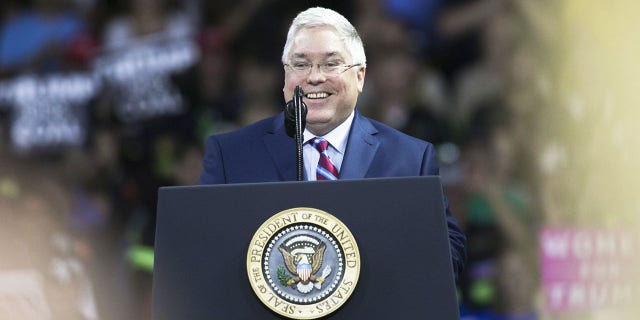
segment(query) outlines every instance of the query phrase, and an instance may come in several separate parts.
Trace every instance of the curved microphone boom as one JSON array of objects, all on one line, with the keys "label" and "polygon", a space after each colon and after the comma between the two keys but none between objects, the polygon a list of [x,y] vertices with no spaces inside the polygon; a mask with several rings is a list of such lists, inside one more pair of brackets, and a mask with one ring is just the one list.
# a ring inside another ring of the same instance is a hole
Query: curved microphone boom
[{"label": "curved microphone boom", "polygon": [[302,100],[303,94],[304,94],[300,86],[295,86],[294,93],[291,101],[287,102],[284,112],[285,120],[285,128],[287,135],[295,139],[296,147],[297,181],[304,181],[303,167],[304,169],[302,148],[303,142],[303,134],[306,124],[307,106]]}]

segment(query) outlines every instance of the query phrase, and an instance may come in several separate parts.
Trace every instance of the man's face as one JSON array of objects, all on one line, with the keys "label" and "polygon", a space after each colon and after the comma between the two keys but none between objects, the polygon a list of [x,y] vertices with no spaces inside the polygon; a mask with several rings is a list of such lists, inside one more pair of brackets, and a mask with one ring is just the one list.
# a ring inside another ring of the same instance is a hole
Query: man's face
[{"label": "man's face", "polygon": [[[341,65],[348,65],[354,63],[350,54],[334,29],[329,27],[303,29],[298,32],[293,40],[288,59],[290,65],[298,63],[308,63],[313,65],[310,72],[297,72],[285,66],[285,82],[283,90],[285,102],[291,100],[295,86],[299,85],[303,89],[304,95],[303,100],[308,107],[307,122],[307,129],[313,133],[320,136],[329,132],[345,121],[354,109],[357,101],[358,94],[362,92],[365,74],[365,67],[356,66],[336,75],[327,75],[317,68],[317,64],[334,63]],[[341,72],[345,68],[340,68]]]}]

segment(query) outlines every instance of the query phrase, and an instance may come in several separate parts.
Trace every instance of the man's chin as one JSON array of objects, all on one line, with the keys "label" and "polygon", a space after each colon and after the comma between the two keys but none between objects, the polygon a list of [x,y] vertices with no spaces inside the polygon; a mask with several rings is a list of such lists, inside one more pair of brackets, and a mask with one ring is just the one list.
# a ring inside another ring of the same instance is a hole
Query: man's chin
[{"label": "man's chin", "polygon": [[329,120],[323,121],[309,121],[309,119],[307,119],[306,126],[307,130],[308,130],[314,134],[320,136],[322,136],[331,131],[334,128],[331,128],[331,123]]},{"label": "man's chin", "polygon": [[309,111],[306,118],[306,122],[308,126],[322,126],[326,125],[331,122],[332,118],[331,116],[327,115],[320,115],[316,112],[309,110]]}]

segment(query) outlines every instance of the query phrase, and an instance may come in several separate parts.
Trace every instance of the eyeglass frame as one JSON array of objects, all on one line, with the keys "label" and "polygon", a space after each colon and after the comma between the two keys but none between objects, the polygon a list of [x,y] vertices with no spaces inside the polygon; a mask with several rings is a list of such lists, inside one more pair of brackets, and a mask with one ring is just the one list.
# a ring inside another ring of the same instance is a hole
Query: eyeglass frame
[{"label": "eyeglass frame", "polygon": [[314,66],[316,66],[320,72],[326,76],[336,76],[341,74],[354,67],[363,65],[362,63],[348,64],[342,64],[335,67],[336,68],[345,68],[341,71],[336,73],[324,71],[323,68],[327,68],[325,67],[332,62],[325,62],[323,63],[308,63],[309,66],[304,69],[297,69],[290,64],[284,64],[283,67],[288,67],[296,74],[301,75],[305,75],[305,72],[307,72],[306,76],[307,75],[311,74]]}]

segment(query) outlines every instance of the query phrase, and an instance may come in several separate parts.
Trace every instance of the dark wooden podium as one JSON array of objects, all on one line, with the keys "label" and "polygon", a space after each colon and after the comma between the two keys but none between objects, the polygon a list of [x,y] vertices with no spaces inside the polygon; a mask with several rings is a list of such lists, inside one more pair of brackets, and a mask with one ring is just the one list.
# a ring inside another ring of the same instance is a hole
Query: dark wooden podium
[{"label": "dark wooden podium", "polygon": [[278,212],[296,207],[316,208],[330,213],[339,219],[350,229],[358,244],[361,260],[359,280],[351,297],[341,308],[325,318],[330,319],[459,319],[441,185],[438,177],[412,177],[408,178],[345,180],[326,182],[290,182],[160,188],[157,215],[152,311],[152,319],[282,319],[261,303],[252,290],[246,271],[247,251],[253,235],[263,222]]}]

